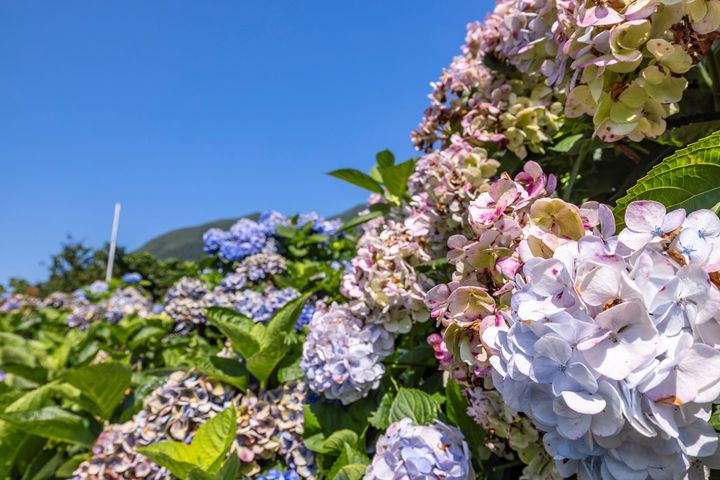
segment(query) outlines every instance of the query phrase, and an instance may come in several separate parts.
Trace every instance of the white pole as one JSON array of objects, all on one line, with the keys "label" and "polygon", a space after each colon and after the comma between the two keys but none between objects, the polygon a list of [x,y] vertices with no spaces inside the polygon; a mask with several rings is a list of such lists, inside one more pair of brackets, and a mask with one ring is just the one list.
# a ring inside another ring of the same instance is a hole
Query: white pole
[{"label": "white pole", "polygon": [[116,249],[117,238],[119,223],[120,210],[121,206],[118,201],[115,205],[113,225],[112,227],[111,240],[109,252],[108,257],[107,268],[105,280],[106,282],[110,282],[112,275],[114,262],[114,258]]}]

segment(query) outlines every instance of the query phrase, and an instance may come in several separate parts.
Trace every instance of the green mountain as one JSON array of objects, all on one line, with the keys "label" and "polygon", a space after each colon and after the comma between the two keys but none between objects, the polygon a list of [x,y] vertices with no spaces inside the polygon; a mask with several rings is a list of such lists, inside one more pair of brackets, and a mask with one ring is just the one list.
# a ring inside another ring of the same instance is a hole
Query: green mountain
[{"label": "green mountain", "polygon": [[[138,249],[138,251],[145,251],[161,259],[175,258],[185,260],[196,260],[200,258],[203,252],[203,245],[202,236],[209,228],[218,228],[226,230],[240,219],[222,219],[200,225],[176,229],[156,237],[150,240]],[[345,221],[356,216],[358,212],[365,208],[365,205],[359,205],[330,218],[338,218]],[[258,219],[260,213],[253,213],[239,218]]]}]

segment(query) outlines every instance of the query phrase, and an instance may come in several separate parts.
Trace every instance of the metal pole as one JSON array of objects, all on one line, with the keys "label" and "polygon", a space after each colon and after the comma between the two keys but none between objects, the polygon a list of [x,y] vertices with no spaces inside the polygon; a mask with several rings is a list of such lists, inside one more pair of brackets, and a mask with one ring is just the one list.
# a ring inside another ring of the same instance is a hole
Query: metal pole
[{"label": "metal pole", "polygon": [[114,217],[112,229],[110,247],[108,257],[107,268],[105,280],[106,282],[110,282],[112,276],[116,247],[119,222],[120,210],[121,206],[119,202],[115,203]]}]

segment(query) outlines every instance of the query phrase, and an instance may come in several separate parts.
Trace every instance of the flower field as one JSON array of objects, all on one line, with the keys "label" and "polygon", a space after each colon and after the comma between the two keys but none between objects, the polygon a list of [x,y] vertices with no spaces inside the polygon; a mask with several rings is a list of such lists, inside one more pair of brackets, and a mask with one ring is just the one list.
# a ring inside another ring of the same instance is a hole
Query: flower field
[{"label": "flower field", "polygon": [[287,214],[271,211],[204,234],[204,259],[179,265],[145,259],[123,263],[121,273],[107,283],[96,279],[67,292],[15,288],[0,301],[0,478],[19,479],[343,480],[600,479],[660,480],[720,478],[720,283],[720,0],[499,0],[486,19],[468,25],[465,43],[432,85],[428,106],[412,138],[419,156],[402,162],[385,149],[369,172],[343,168],[328,174],[368,191],[366,208],[349,221],[327,219],[312,211]]}]

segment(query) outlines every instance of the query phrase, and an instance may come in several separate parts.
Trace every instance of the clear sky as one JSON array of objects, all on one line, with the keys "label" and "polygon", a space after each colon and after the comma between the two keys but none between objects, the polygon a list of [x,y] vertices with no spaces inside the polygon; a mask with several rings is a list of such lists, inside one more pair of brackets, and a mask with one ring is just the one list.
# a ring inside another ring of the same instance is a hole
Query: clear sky
[{"label": "clear sky", "polygon": [[414,155],[408,135],[421,119],[431,82],[459,51],[468,22],[482,19],[491,4],[490,0],[371,0],[361,1],[313,0],[101,0],[0,0],[0,160],[2,180],[0,210],[0,283],[15,275],[35,280],[43,278],[47,261],[68,234],[97,247],[109,237],[114,201],[123,202],[119,242],[131,249],[170,229],[271,208],[288,214],[312,209],[326,215],[336,213],[363,201],[366,194],[322,173],[340,167],[369,168],[378,149],[391,148],[400,159]]}]

